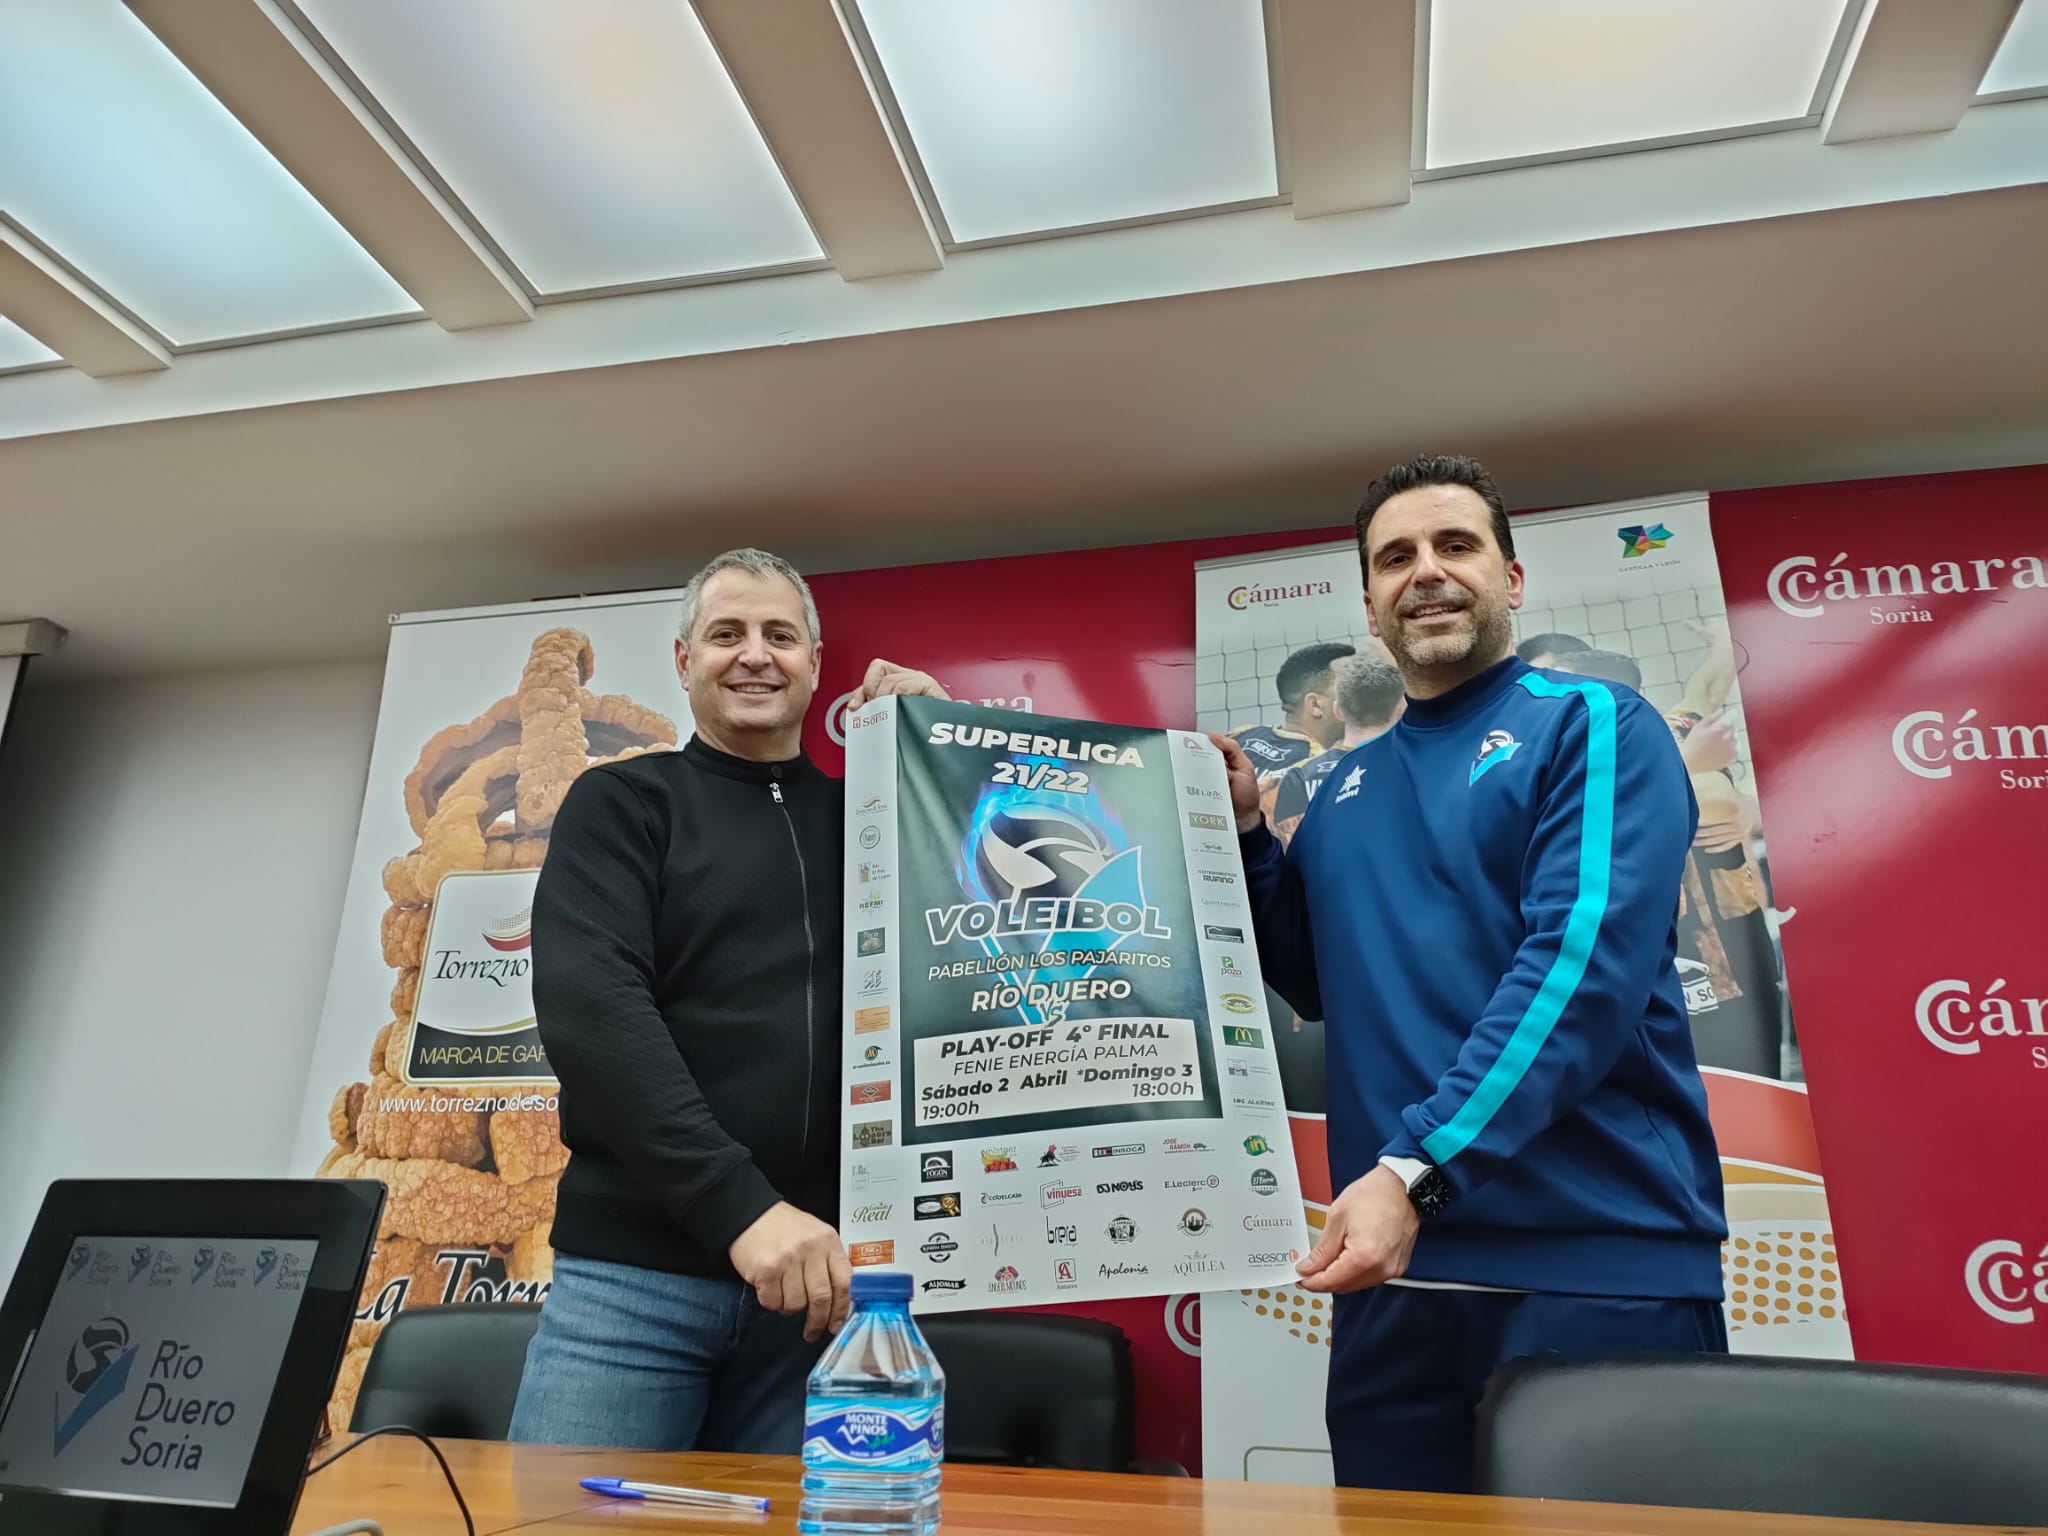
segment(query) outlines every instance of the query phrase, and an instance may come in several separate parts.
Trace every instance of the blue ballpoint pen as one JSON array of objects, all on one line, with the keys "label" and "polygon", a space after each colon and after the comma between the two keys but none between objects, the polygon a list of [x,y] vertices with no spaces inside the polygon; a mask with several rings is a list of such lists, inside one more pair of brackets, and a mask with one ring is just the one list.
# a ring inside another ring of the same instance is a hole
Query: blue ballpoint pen
[{"label": "blue ballpoint pen", "polygon": [[713,1508],[733,1508],[765,1513],[771,1508],[768,1498],[749,1495],[669,1486],[608,1477],[588,1477],[580,1480],[580,1486],[589,1491],[615,1498]]}]

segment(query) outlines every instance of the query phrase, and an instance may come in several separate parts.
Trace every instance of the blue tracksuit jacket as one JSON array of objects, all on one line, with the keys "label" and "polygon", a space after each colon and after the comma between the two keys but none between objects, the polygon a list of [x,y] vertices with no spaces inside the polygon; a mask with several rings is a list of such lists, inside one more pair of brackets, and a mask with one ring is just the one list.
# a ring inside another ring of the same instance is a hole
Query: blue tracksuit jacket
[{"label": "blue tracksuit jacket", "polygon": [[1719,1166],[1674,960],[1680,880],[1698,812],[1678,750],[1659,712],[1628,687],[1530,667],[1512,657],[1438,699],[1412,700],[1396,728],[1352,751],[1326,780],[1286,853],[1263,827],[1241,839],[1265,978],[1304,1016],[1326,1019],[1329,1155],[1339,1191],[1387,1154],[1421,1157],[1441,1167],[1458,1193],[1450,1208],[1422,1226],[1409,1277],[1571,1294],[1719,1299],[1724,1218]]}]

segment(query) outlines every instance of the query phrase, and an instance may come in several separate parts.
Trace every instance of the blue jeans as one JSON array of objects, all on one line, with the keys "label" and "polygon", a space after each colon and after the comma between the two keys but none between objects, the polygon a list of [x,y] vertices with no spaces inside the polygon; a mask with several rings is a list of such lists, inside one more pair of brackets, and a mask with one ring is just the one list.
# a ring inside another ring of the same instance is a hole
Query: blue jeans
[{"label": "blue jeans", "polygon": [[514,1442],[674,1451],[695,1450],[794,1455],[800,1450],[806,1379],[827,1341],[805,1342],[802,1313],[786,1316],[764,1311],[751,1288],[737,1279],[694,1277],[557,1254],[550,1291],[527,1357],[509,1436]]}]

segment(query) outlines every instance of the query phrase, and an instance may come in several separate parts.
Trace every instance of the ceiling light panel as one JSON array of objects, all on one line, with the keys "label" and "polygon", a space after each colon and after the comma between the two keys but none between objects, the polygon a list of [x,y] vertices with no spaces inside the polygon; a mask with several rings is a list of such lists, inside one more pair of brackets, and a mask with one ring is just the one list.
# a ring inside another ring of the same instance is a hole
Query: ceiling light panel
[{"label": "ceiling light panel", "polygon": [[954,242],[965,243],[1149,217],[1278,196],[1262,8],[1257,0],[859,0],[859,11]]},{"label": "ceiling light panel", "polygon": [[4,371],[50,363],[60,360],[57,355],[5,317],[0,317],[0,371]]},{"label": "ceiling light panel", "polygon": [[669,281],[821,260],[822,251],[687,0],[605,0],[601,5],[528,0],[298,0],[297,10],[540,295]]},{"label": "ceiling light panel", "polygon": [[1429,16],[1427,164],[1432,169],[1583,151],[1620,144],[1729,131],[1808,118],[1843,22],[1847,0],[1432,0]]},{"label": "ceiling light panel", "polygon": [[0,206],[68,264],[176,345],[307,328],[335,326],[415,311],[412,300],[118,0],[6,0],[0,7]]},{"label": "ceiling light panel", "polygon": [[2048,4],[2041,0],[2023,0],[1979,88],[1984,95],[2048,89]]}]

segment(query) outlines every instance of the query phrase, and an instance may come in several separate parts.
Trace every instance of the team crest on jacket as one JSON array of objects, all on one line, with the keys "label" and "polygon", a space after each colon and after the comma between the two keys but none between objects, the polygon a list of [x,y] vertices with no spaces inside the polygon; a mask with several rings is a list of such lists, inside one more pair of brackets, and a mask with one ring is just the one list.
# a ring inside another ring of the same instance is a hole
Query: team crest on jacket
[{"label": "team crest on jacket", "polygon": [[1521,745],[1508,731],[1495,730],[1488,733],[1482,742],[1471,768],[1468,783],[1476,783],[1477,779],[1494,766],[1511,758]]}]

